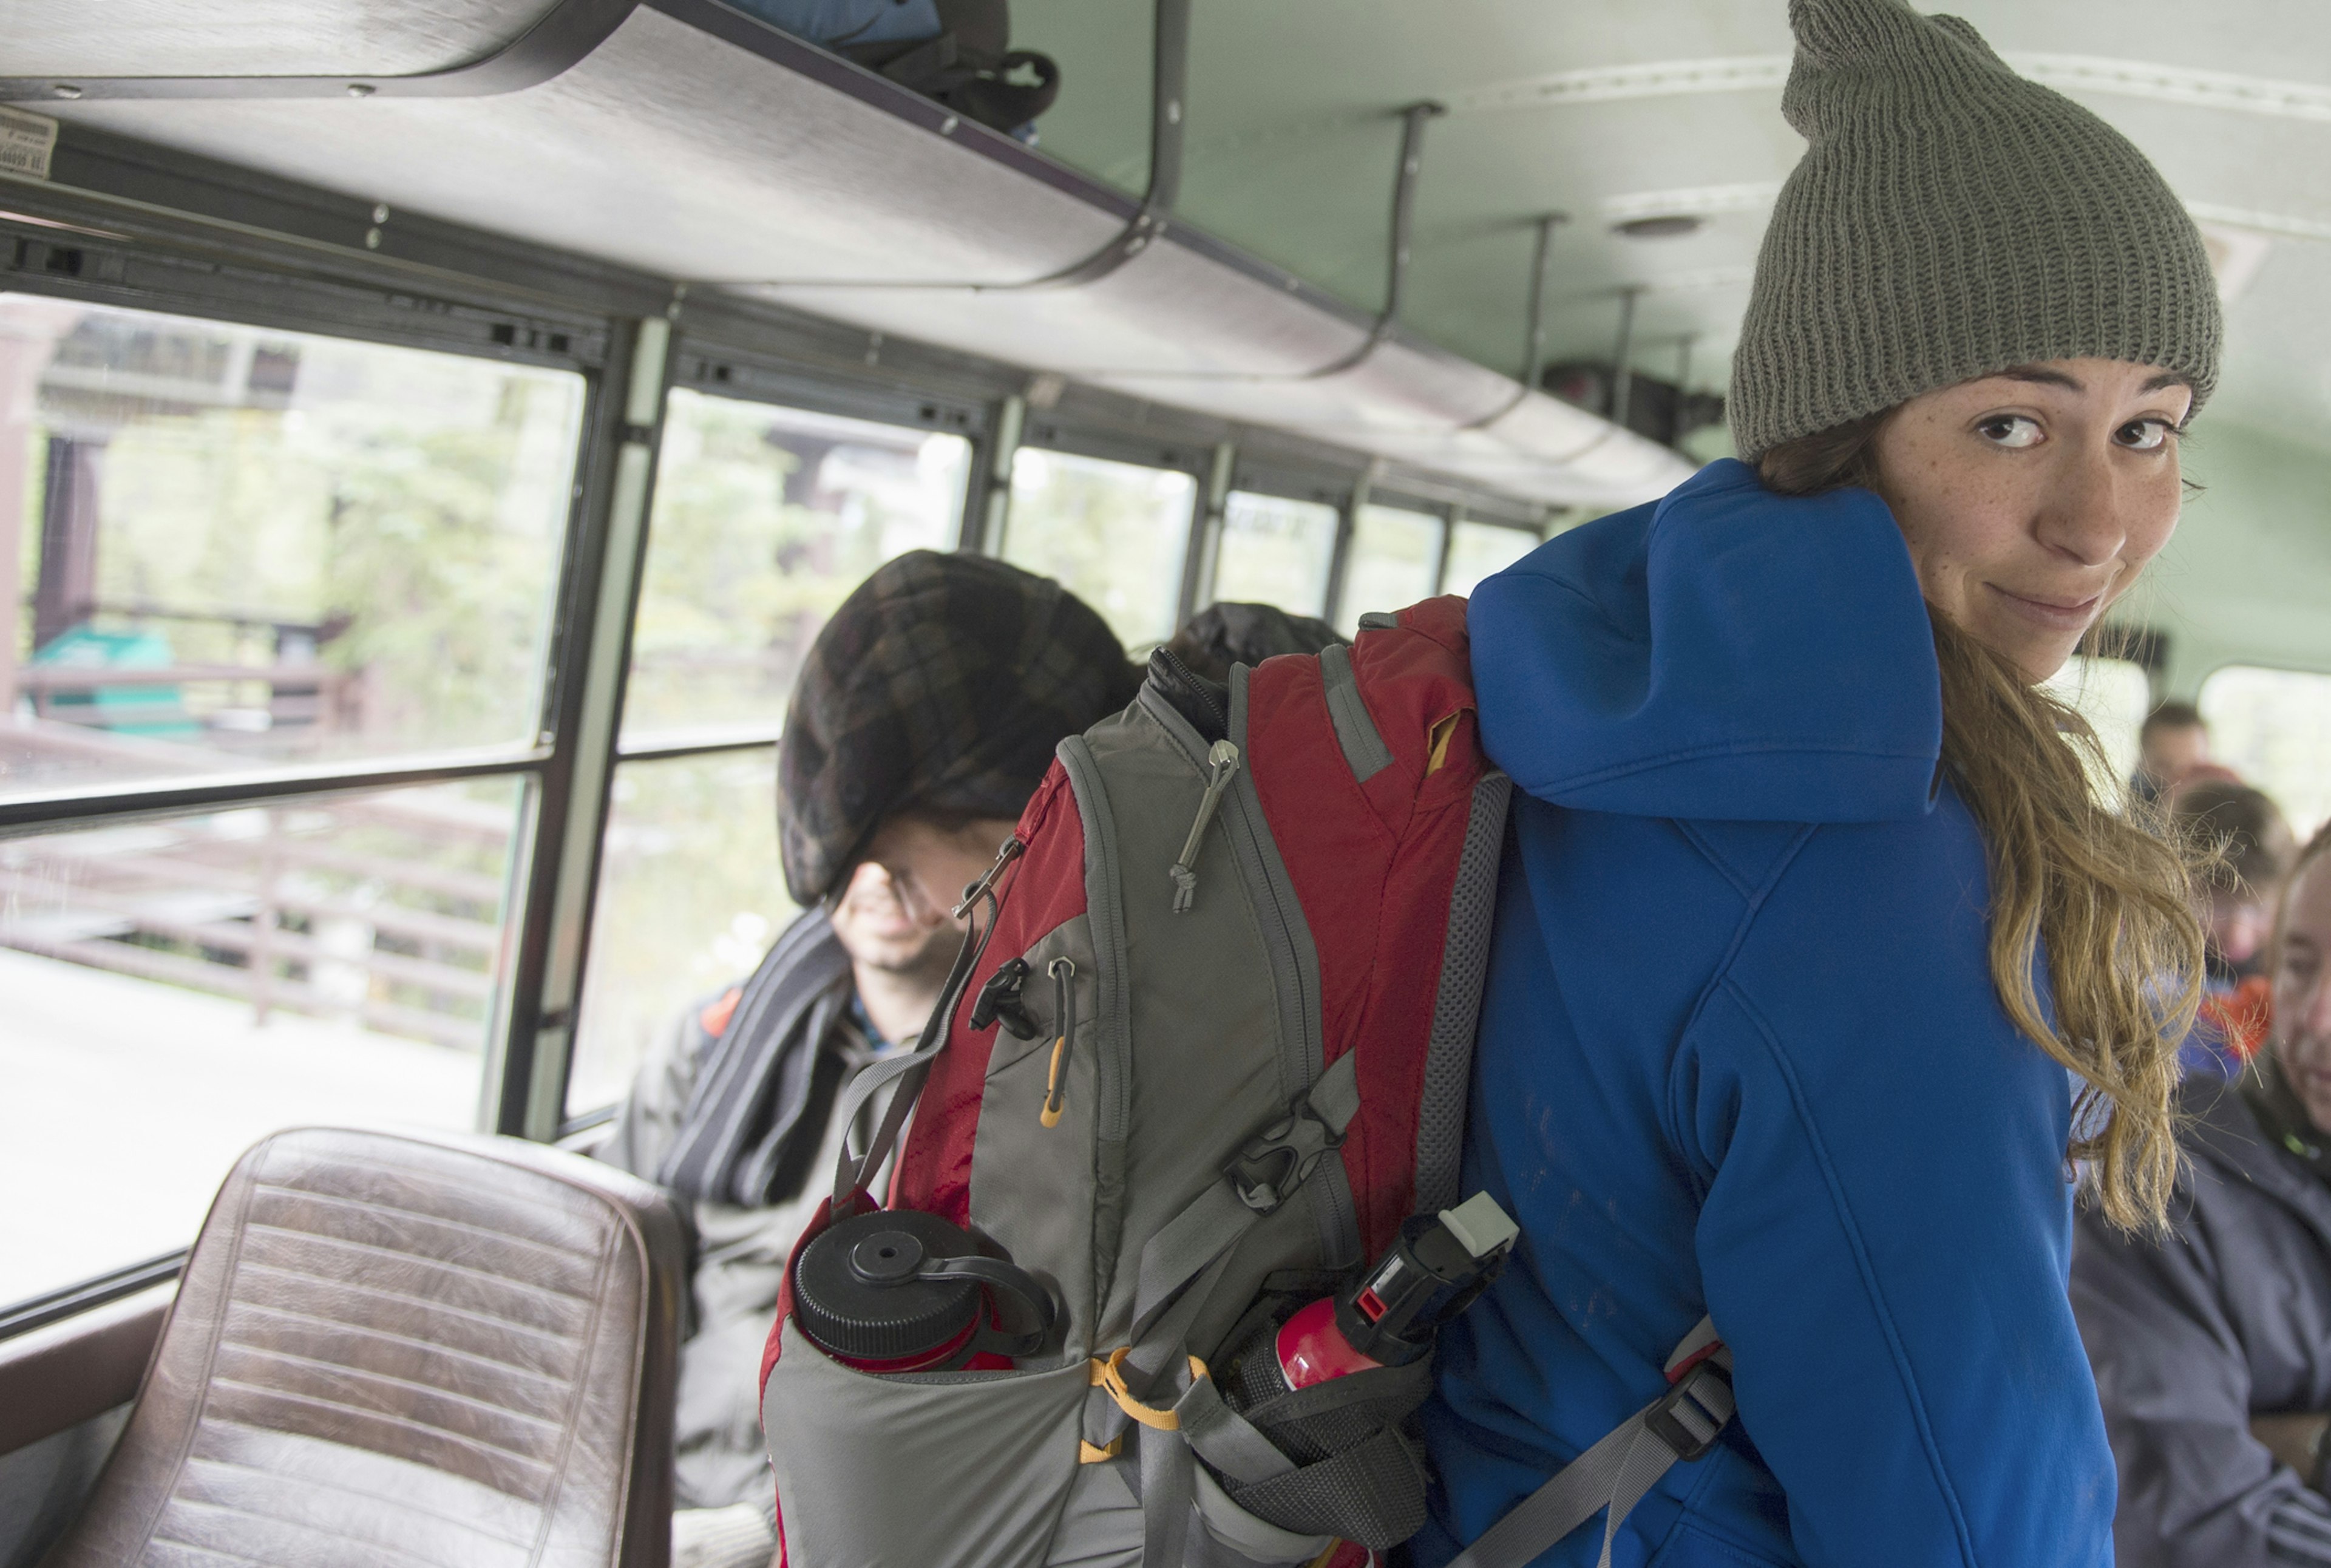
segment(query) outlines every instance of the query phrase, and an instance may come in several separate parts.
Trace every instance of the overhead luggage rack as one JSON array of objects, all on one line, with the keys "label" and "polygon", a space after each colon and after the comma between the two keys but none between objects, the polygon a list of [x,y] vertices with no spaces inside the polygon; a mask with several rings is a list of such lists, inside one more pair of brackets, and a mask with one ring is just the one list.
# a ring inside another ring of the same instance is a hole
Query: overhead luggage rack
[{"label": "overhead luggage rack", "polygon": [[[99,26],[71,0],[24,0],[0,50],[0,95],[47,114],[672,279],[1082,381],[1134,397],[1298,434],[1535,502],[1608,507],[1660,494],[1689,470],[1673,451],[1423,340],[1169,216],[1181,101],[1160,95],[1156,134],[1166,189],[1129,196],[880,77],[710,0],[453,0],[441,5],[203,5]],[[1161,39],[1181,0],[1162,0]],[[393,220],[377,242],[395,254]]]}]

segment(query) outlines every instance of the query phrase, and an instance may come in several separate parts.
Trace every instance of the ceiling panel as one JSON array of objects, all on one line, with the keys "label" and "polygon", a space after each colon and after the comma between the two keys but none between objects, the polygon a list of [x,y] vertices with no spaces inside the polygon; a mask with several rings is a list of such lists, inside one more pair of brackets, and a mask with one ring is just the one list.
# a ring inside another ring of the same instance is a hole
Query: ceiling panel
[{"label": "ceiling panel", "polygon": [[[60,104],[57,112],[352,193],[700,281],[774,286],[792,304],[1201,405],[1194,369],[1287,377],[1339,358],[1384,296],[1389,205],[1402,105],[1429,97],[1452,107],[1427,130],[1403,328],[1502,375],[1519,368],[1534,218],[1561,211],[1547,296],[1547,359],[1607,356],[1632,291],[1635,366],[1720,389],[1771,198],[1802,151],[1777,109],[1789,44],[1784,0],[1439,0],[1429,7],[1392,0],[1197,0],[1194,26],[1182,215],[1344,303],[1301,318],[1262,304],[1256,278],[1168,246],[1087,292],[966,293],[921,284],[1023,281],[1086,255],[1114,232],[1116,215],[1040,180],[992,197],[994,161],[882,113],[836,114],[831,93],[643,8],[585,62],[545,86],[496,100]],[[2122,127],[2249,264],[2231,307],[2227,372],[2213,413],[2331,446],[2331,6],[2302,0],[1966,0],[1959,8],[2006,53]],[[119,0],[133,28],[74,31],[63,0],[13,0],[3,52],[15,70],[135,57],[156,69],[191,69],[172,49],[228,48],[242,69],[356,69],[355,37],[368,71],[437,67],[493,45],[539,0],[401,0],[397,5],[267,1],[183,9]],[[1146,178],[1149,0],[1017,0],[1013,42],[1053,53],[1064,69],[1061,100],[1040,122],[1042,154],[1133,194]],[[1658,212],[1698,214],[1704,226],[1680,238],[1628,239],[1613,225]],[[1298,380],[1280,405],[1335,423],[1340,393]],[[1397,423],[1398,385],[1376,378],[1371,415]],[[1142,333],[1143,318],[1180,304],[1175,331]]]},{"label": "ceiling panel", "polygon": [[[1613,348],[1622,289],[1640,289],[1635,337],[1641,369],[1669,375],[1689,350],[1695,385],[1721,388],[1771,196],[1803,151],[1777,109],[1790,43],[1783,0],[1640,0],[1625,6],[1537,0],[1279,0],[1269,5],[1200,3],[1194,22],[1185,214],[1365,309],[1382,299],[1389,191],[1402,104],[1431,97],[1453,106],[1428,132],[1406,321],[1430,339],[1501,369],[1519,365],[1534,216],[1561,210],[1547,322],[1548,357],[1605,356]],[[2331,295],[2331,5],[2296,0],[1963,0],[1955,7],[2021,66],[2060,87],[2131,136],[2190,204],[2263,235],[2265,260],[2231,306],[2227,372],[2214,417],[2256,423],[2331,445],[2331,334],[2318,301]],[[1041,122],[1046,149],[1077,166],[1130,185],[1141,177],[1143,81],[1146,6],[1133,0],[1016,0],[1015,41],[1054,52],[1064,68],[1061,102]],[[1708,224],[1686,238],[1630,240],[1611,232],[1616,219],[1659,206],[1695,210]]]},{"label": "ceiling panel", "polygon": [[103,0],[102,14],[92,16],[91,0],[6,0],[0,7],[0,28],[6,30],[6,62],[13,74],[54,76],[322,74],[366,76],[415,74],[465,63],[510,43],[549,9],[553,0],[417,0],[414,4],[382,5],[376,0]]}]

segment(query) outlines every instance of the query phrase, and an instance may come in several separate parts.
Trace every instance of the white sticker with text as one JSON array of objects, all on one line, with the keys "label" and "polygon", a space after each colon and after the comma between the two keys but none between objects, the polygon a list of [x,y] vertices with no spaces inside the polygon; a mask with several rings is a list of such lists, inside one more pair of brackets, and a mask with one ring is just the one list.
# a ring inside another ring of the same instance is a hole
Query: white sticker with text
[{"label": "white sticker with text", "polygon": [[58,134],[58,123],[55,119],[0,105],[0,171],[47,180]]}]

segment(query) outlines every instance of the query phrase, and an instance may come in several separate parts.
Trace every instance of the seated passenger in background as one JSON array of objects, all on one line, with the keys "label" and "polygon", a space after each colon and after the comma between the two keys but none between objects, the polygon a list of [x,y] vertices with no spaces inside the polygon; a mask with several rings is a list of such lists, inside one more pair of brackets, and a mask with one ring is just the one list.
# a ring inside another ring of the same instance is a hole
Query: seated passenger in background
[{"label": "seated passenger in background", "polygon": [[[680,1349],[674,1568],[767,1563],[774,1548],[774,1488],[760,1429],[756,1374],[789,1251],[829,1185],[846,1136],[835,1110],[844,1079],[924,1028],[956,955],[962,929],[949,913],[964,887],[985,870],[1052,760],[1055,745],[1128,703],[1138,675],[1101,617],[1059,584],[989,558],[916,551],[883,565],[856,590],[816,638],[799,677],[779,750],[779,841],[787,889],[803,910],[743,985],[687,1011],[643,1064],[600,1156],[690,1200],[695,1229],[690,1334]],[[886,1102],[878,1094],[854,1135],[862,1141]]]},{"label": "seated passenger in background", "polygon": [[2182,1092],[2190,1168],[2181,1178],[2167,1237],[2117,1232],[2087,1205],[2079,1219],[2070,1292],[2097,1383],[2121,1481],[2114,1542],[2120,1568],[2235,1568],[2277,1561],[2331,1564],[2331,1514],[2320,1444],[2331,1407],[2331,826],[2307,844],[2288,880],[2268,955],[2274,1015],[2269,1042],[2234,1085],[2189,1078]]},{"label": "seated passenger in background", "polygon": [[2193,770],[2211,761],[2208,727],[2196,708],[2184,701],[2167,701],[2156,706],[2143,722],[2140,730],[2140,753],[2136,769],[2128,785],[2132,798],[2140,803],[2152,804]]},{"label": "seated passenger in background", "polygon": [[2213,851],[2202,911],[2207,939],[2207,976],[2202,1025],[2183,1052],[2188,1070],[2206,1070],[2231,1077],[2264,1041],[2269,1013],[2265,960],[2275,906],[2297,846],[2284,816],[2269,796],[2219,769],[2205,768],[2169,792],[2168,805],[2172,822],[2184,837]]}]

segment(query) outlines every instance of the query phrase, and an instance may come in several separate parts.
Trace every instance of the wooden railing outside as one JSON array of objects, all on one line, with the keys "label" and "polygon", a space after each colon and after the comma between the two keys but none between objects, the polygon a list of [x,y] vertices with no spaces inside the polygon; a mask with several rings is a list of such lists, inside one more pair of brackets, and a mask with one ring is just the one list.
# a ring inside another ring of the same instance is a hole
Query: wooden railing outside
[{"label": "wooden railing outside", "polygon": [[369,1029],[479,1049],[501,967],[501,910],[510,813],[435,789],[244,808],[222,813],[0,840],[0,946],[248,1000],[261,1022],[275,1009],[351,1020]]}]

